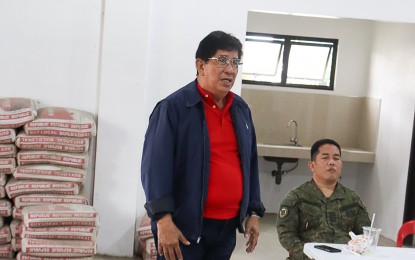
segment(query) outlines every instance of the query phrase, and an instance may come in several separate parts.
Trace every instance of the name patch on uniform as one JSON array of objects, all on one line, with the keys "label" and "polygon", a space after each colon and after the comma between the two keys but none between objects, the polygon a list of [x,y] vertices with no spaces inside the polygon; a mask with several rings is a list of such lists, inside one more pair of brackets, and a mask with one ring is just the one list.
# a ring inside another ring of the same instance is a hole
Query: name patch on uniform
[{"label": "name patch on uniform", "polygon": [[287,207],[284,206],[280,208],[279,213],[279,217],[282,219],[286,217],[286,215],[287,217],[289,212]]}]

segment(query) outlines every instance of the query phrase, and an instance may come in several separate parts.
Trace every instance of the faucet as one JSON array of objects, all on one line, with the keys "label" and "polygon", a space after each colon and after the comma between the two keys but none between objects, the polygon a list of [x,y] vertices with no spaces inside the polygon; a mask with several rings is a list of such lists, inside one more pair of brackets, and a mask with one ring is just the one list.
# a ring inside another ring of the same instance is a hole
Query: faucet
[{"label": "faucet", "polygon": [[287,126],[288,127],[290,127],[293,123],[295,127],[295,134],[294,138],[290,138],[290,142],[293,142],[296,147],[298,143],[297,130],[298,125],[296,121],[294,120],[290,120]]}]

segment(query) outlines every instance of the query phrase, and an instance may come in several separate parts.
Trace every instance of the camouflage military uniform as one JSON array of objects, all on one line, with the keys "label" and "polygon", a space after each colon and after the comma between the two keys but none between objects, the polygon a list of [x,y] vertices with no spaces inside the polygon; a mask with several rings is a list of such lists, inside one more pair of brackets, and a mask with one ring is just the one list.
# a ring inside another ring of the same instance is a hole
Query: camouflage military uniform
[{"label": "camouflage military uniform", "polygon": [[328,198],[320,191],[313,180],[311,180],[290,191],[281,204],[277,219],[277,230],[280,243],[289,253],[288,260],[293,260],[310,259],[303,252],[304,243],[311,242],[346,243],[351,239],[348,233],[352,231],[356,234],[363,234],[362,226],[370,226],[370,220],[366,208],[357,193],[338,183],[332,195]]}]

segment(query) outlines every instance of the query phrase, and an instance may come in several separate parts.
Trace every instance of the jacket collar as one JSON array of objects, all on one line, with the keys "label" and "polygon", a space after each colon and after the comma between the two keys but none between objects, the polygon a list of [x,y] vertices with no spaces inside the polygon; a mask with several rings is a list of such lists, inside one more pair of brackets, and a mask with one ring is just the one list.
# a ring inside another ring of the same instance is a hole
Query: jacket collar
[{"label": "jacket collar", "polygon": [[198,103],[202,101],[201,97],[197,89],[196,83],[197,85],[197,81],[195,78],[195,80],[191,82],[187,85],[184,88],[184,95],[185,99],[186,107],[190,107],[194,106]]}]

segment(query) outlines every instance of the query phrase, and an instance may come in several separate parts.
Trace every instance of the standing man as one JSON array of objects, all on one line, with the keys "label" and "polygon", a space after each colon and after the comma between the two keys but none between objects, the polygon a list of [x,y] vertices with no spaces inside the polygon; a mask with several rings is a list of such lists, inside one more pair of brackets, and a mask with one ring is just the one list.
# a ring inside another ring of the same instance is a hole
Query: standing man
[{"label": "standing man", "polygon": [[312,180],[307,182],[292,190],[288,194],[281,204],[277,219],[277,230],[280,243],[289,253],[288,260],[297,260],[310,259],[303,252],[304,244],[308,242],[346,243],[351,240],[348,233],[352,231],[356,234],[363,234],[362,226],[370,226],[370,220],[366,209],[358,194],[342,185],[339,181],[342,169],[341,150],[340,145],[332,139],[322,139],[314,143],[311,148],[311,161],[307,164],[312,173]]},{"label": "standing man", "polygon": [[[145,208],[152,221],[152,228],[158,252],[158,259],[182,259],[189,260],[210,259],[221,260],[230,258],[236,244],[236,228],[248,238],[246,251],[250,254],[255,248],[259,234],[259,218],[263,216],[265,209],[261,201],[258,172],[258,158],[255,132],[250,110],[242,98],[231,92],[241,62],[242,52],[242,44],[237,38],[221,31],[214,31],[205,37],[200,43],[196,53],[197,78],[158,103],[151,115],[145,138],[142,162],[142,182],[146,196]],[[245,219],[245,232],[241,225]]]}]

